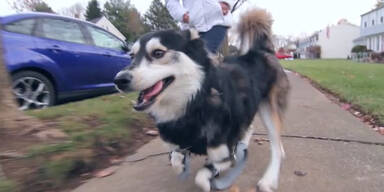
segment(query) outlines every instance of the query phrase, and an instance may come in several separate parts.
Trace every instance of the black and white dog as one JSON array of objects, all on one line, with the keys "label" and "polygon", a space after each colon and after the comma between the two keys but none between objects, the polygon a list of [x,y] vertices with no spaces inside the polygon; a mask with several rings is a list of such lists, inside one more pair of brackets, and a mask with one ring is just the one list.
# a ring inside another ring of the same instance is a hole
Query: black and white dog
[{"label": "black and white dog", "polygon": [[[280,130],[282,126],[282,112],[286,105],[289,83],[286,75],[274,55],[274,51],[271,39],[271,28],[272,20],[269,14],[263,10],[251,10],[243,15],[238,26],[238,30],[241,43],[239,56],[225,58],[223,62],[215,65],[218,61],[210,57],[196,31],[190,30],[180,32],[172,30],[154,32],[144,35],[133,45],[131,54],[133,58],[132,65],[118,73],[115,79],[115,83],[119,90],[124,92],[135,91],[140,91],[135,109],[149,114],[154,118],[162,139],[169,144],[171,150],[170,159],[172,166],[180,174],[187,172],[187,162],[189,153],[207,155],[208,159],[205,166],[197,172],[195,183],[205,191],[227,188],[240,173],[246,158],[246,150],[253,132],[252,122],[256,113],[259,113],[269,133],[271,148],[271,159],[267,169],[257,186],[260,191],[270,192],[277,188],[281,161],[284,156],[284,152],[280,137]],[[224,171],[229,171],[223,176],[217,174]]]}]

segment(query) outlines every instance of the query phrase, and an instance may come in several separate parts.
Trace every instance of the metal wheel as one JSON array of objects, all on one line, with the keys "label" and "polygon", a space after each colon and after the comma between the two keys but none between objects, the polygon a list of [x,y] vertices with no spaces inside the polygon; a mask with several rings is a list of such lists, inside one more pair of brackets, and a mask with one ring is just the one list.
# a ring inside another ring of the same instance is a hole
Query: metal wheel
[{"label": "metal wheel", "polygon": [[38,73],[31,71],[27,71],[16,74],[14,77],[13,84],[12,83],[13,92],[19,105],[19,110],[35,109],[39,109],[49,107],[47,106],[53,105],[54,101],[55,93],[54,93],[52,85],[48,79],[44,76]]}]

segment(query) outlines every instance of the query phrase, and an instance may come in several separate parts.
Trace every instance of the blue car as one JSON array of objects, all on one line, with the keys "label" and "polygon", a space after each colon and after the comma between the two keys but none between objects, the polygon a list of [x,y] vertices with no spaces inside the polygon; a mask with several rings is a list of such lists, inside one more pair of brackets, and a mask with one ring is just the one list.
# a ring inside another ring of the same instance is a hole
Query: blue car
[{"label": "blue car", "polygon": [[47,107],[66,99],[83,96],[89,96],[98,94],[109,93],[115,91],[113,80],[115,75],[123,68],[130,64],[131,60],[127,53],[128,49],[124,41],[121,40],[107,31],[91,23],[75,19],[60,16],[52,14],[38,13],[27,13],[8,16],[0,18],[2,43],[3,42],[5,64],[12,77],[12,86],[21,110]]}]

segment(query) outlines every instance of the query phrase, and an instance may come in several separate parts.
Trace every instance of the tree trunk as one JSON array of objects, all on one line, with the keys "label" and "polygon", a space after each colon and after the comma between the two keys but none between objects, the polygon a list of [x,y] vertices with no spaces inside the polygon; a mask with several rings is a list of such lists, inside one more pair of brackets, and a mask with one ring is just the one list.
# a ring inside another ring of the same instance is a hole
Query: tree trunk
[{"label": "tree trunk", "polygon": [[7,113],[13,111],[11,112],[16,111],[17,107],[12,94],[10,86],[10,81],[8,73],[3,59],[3,55],[4,51],[2,46],[1,37],[0,39],[0,118],[4,117]]},{"label": "tree trunk", "polygon": [[34,126],[39,122],[35,119],[26,115],[21,111],[19,111],[12,92],[9,75],[4,62],[4,56],[3,58],[4,50],[2,44],[2,38],[0,35],[0,128],[19,128],[17,127],[24,128]]}]

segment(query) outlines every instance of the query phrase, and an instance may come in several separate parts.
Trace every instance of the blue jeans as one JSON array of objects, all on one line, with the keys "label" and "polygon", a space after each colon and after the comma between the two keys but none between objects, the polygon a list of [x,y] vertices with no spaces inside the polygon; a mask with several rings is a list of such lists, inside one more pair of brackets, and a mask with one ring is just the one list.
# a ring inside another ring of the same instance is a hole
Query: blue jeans
[{"label": "blue jeans", "polygon": [[228,27],[224,26],[216,25],[217,26],[213,26],[209,31],[205,32],[200,32],[199,34],[200,36],[205,42],[206,47],[213,53],[216,54],[221,44],[225,37]]}]

